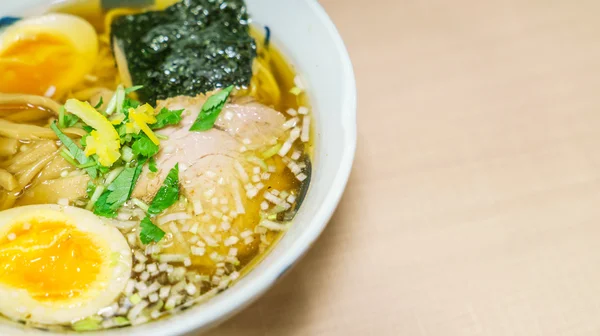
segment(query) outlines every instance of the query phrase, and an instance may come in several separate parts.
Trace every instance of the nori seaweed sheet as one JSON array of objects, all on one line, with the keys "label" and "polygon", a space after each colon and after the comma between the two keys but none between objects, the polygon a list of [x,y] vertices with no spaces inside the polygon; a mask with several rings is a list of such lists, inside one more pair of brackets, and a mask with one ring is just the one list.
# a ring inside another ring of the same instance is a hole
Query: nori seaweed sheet
[{"label": "nori seaweed sheet", "polygon": [[153,103],[157,100],[180,95],[192,96],[231,85],[248,86],[252,75],[252,64],[256,54],[256,45],[249,33],[249,20],[244,0],[184,0],[161,11],[150,11],[138,14],[121,16],[113,21],[111,27],[111,40],[117,42],[124,52],[133,84],[145,86],[138,93],[140,100]]}]

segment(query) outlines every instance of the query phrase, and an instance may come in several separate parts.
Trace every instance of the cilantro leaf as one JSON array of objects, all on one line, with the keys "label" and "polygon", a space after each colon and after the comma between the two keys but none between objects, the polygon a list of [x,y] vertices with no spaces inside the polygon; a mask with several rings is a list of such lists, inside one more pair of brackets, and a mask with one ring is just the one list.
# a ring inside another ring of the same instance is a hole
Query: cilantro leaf
[{"label": "cilantro leaf", "polygon": [[107,198],[107,202],[111,204],[111,208],[116,210],[124,203],[128,200],[132,186],[133,180],[137,166],[132,167],[126,167],[117,177],[107,188],[110,192]]},{"label": "cilantro leaf", "polygon": [[129,108],[137,108],[140,104],[140,102],[136,100],[131,98],[125,97],[123,103],[122,108],[122,112],[126,115],[127,119],[129,115]]},{"label": "cilantro leaf", "polygon": [[179,168],[177,163],[169,172],[162,185],[154,198],[151,203],[149,207],[148,213],[156,215],[168,208],[176,202],[179,198]]},{"label": "cilantro leaf", "polygon": [[155,157],[151,157],[149,160],[149,169],[151,172],[156,173],[158,170],[157,164],[155,159],[153,158]]},{"label": "cilantro leaf", "polygon": [[143,244],[147,244],[151,242],[158,242],[165,236],[165,232],[153,223],[152,222],[149,217],[145,217],[140,224],[141,231],[140,229],[140,239]]},{"label": "cilantro leaf", "polygon": [[169,125],[175,125],[181,122],[182,118],[181,116],[184,109],[176,110],[169,110],[163,107],[159,113],[155,116],[156,122],[150,125],[150,129],[159,129]]},{"label": "cilantro leaf", "polygon": [[98,199],[94,204],[94,214],[105,217],[109,218],[113,218],[117,216],[117,215],[116,211],[112,209],[111,204],[107,202],[107,199],[110,193],[109,191],[105,191]]},{"label": "cilantro leaf", "polygon": [[147,135],[141,133],[140,137],[135,140],[131,148],[134,154],[143,156],[147,157],[151,157],[157,154],[159,150],[159,146],[155,144],[149,139]]},{"label": "cilantro leaf", "polygon": [[194,123],[189,130],[192,131],[205,131],[211,129],[214,125],[218,116],[222,110],[230,94],[233,89],[233,85],[224,89],[209,97],[203,105],[199,114]]},{"label": "cilantro leaf", "polygon": [[98,215],[111,218],[115,216],[118,209],[129,199],[142,170],[143,165],[144,165],[146,161],[145,159],[139,161],[136,166],[130,167],[126,167],[108,187],[106,191],[99,198],[94,205],[94,213]]},{"label": "cilantro leaf", "polygon": [[80,121],[80,118],[73,114],[69,113],[66,113],[65,112],[63,121],[64,125],[65,128],[74,126],[76,123]]}]

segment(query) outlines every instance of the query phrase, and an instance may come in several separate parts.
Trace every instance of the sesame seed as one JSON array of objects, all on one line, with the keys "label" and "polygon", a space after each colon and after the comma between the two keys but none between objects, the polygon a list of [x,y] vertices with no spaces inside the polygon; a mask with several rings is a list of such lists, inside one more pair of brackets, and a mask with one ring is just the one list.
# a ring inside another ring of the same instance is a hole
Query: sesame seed
[{"label": "sesame seed", "polygon": [[16,239],[16,235],[15,233],[11,233],[7,235],[8,240],[11,241],[15,240]]}]

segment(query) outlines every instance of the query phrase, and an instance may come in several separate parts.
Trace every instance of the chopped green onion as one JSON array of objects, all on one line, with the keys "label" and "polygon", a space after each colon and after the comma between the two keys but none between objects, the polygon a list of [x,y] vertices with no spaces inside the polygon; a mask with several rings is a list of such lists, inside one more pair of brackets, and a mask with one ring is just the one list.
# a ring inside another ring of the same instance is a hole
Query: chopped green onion
[{"label": "chopped green onion", "polygon": [[106,109],[105,112],[108,115],[112,114],[115,110],[117,103],[117,93],[115,92],[112,97],[108,104]]},{"label": "chopped green onion", "polygon": [[132,198],[131,200],[133,204],[140,208],[141,209],[145,211],[143,212],[148,212],[149,208],[149,205],[140,200],[136,198]]},{"label": "chopped green onion", "polygon": [[133,304],[135,305],[139,303],[142,300],[139,294],[135,294],[129,297],[129,301]]},{"label": "chopped green onion", "polygon": [[106,176],[104,183],[106,185],[110,185],[118,176],[125,168],[125,167],[121,166],[123,167],[118,167],[110,171]]},{"label": "chopped green onion", "polygon": [[64,106],[62,106],[59,108],[58,123],[60,128],[64,128],[65,126],[64,122],[65,110]]},{"label": "chopped green onion", "polygon": [[282,146],[282,144],[281,143],[277,143],[277,144],[268,149],[261,154],[261,155],[263,159],[267,159],[277,154],[281,148]]},{"label": "chopped green onion", "polygon": [[135,156],[131,147],[127,146],[123,146],[121,149],[122,155],[122,159],[126,162],[130,162],[134,157]]},{"label": "chopped green onion", "polygon": [[253,156],[249,156],[245,159],[250,162],[259,166],[264,170],[268,170],[268,167],[265,161],[257,157],[252,155]]},{"label": "chopped green onion", "polygon": [[59,154],[70,164],[75,167],[78,167],[78,165],[74,160],[72,156],[67,152],[61,150]]},{"label": "chopped green onion", "polygon": [[113,322],[114,322],[116,326],[125,326],[130,324],[130,322],[126,317],[118,316],[113,318]]},{"label": "chopped green onion", "polygon": [[95,189],[90,199],[90,200],[86,206],[87,211],[88,210],[91,210],[96,202],[100,197],[104,191],[105,189],[106,188],[102,185],[98,185]]},{"label": "chopped green onion", "polygon": [[78,321],[72,324],[72,328],[76,331],[91,331],[100,329],[101,325],[102,318],[98,316],[91,316],[84,319]]},{"label": "chopped green onion", "polygon": [[124,93],[127,94],[131,93],[140,89],[143,88],[143,85],[136,85],[138,86],[133,86],[128,88],[124,90]]},{"label": "chopped green onion", "polygon": [[293,87],[289,92],[294,95],[298,96],[299,95],[304,91],[298,87]]}]

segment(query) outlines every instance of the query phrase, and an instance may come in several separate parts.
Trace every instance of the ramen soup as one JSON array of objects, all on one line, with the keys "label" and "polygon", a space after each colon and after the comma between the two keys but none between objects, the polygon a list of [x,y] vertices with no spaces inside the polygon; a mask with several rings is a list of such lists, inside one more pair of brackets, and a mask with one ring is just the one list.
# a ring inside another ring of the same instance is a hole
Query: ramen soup
[{"label": "ramen soup", "polygon": [[68,2],[39,17],[2,18],[0,30],[0,249],[0,315],[21,323],[43,329],[85,331],[138,325],[168,316],[207,300],[234,284],[289,226],[308,187],[310,177],[311,113],[303,86],[287,62],[270,41],[271,31],[252,25],[243,0],[186,0],[179,2],[162,0],[146,8],[101,8],[99,1]]}]

